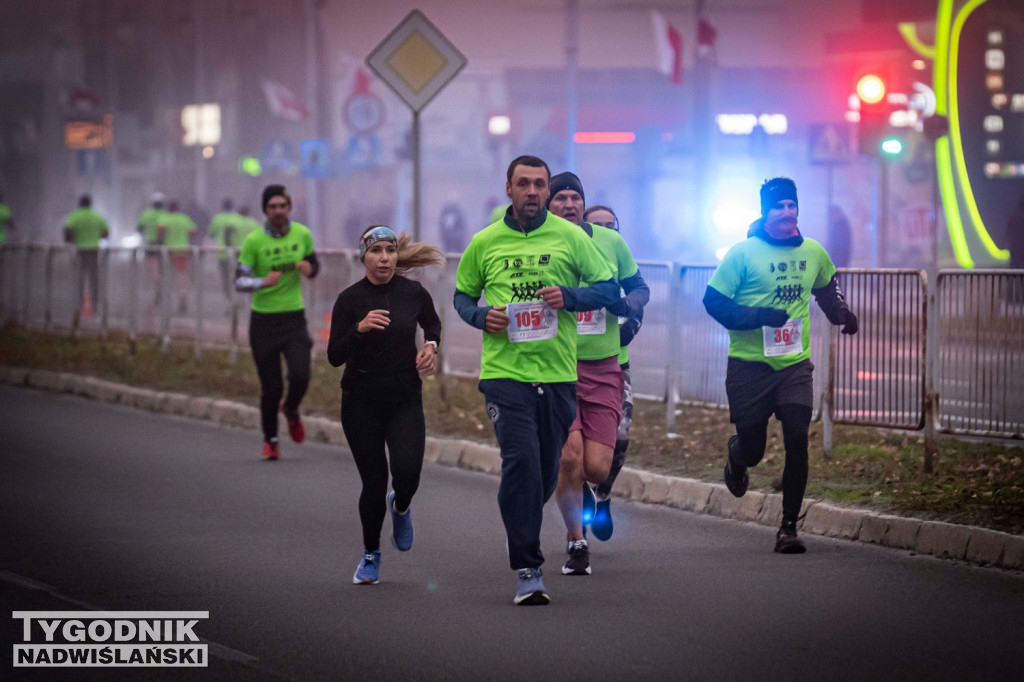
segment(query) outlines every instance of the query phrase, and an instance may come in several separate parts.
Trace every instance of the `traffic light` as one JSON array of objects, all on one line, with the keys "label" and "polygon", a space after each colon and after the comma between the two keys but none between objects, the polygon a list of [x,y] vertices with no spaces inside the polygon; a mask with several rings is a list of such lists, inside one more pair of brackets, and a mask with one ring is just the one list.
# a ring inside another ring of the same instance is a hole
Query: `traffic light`
[{"label": "traffic light", "polygon": [[860,104],[860,116],[858,128],[858,145],[860,154],[876,158],[883,154],[898,155],[902,150],[902,142],[893,133],[889,120],[892,109],[888,99],[890,87],[890,81],[887,70],[882,69],[874,69],[861,72],[857,76],[853,87]]}]

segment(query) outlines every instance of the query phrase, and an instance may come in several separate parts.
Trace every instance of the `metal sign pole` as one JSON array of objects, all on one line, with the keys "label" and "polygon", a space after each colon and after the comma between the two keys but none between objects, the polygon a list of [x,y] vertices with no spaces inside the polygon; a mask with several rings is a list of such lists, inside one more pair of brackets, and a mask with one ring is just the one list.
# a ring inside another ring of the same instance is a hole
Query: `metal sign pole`
[{"label": "metal sign pole", "polygon": [[421,213],[421,150],[420,127],[420,116],[418,110],[413,110],[412,135],[411,143],[412,147],[413,181],[412,214],[412,225],[413,241],[418,242],[420,237]]}]

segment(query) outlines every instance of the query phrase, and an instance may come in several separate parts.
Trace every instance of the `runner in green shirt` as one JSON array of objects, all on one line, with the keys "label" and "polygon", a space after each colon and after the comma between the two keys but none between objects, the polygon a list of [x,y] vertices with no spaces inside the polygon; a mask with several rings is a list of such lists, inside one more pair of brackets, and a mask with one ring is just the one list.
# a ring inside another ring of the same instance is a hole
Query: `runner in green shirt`
[{"label": "runner in green shirt", "polygon": [[233,201],[229,198],[225,198],[222,204],[222,211],[212,217],[208,229],[208,234],[215,242],[218,247],[219,266],[223,288],[226,298],[230,301],[234,286],[234,257],[229,247],[234,246],[235,236],[240,230],[243,217],[235,211]]},{"label": "runner in green shirt", "polygon": [[191,260],[190,245],[197,228],[195,222],[187,215],[179,211],[178,201],[172,199],[169,204],[168,211],[161,216],[161,220],[157,226],[158,242],[167,248],[175,273],[175,283],[174,288],[179,300],[178,313],[183,315],[187,310],[188,296],[190,285],[189,273]]},{"label": "runner in green shirt", "polygon": [[[543,508],[557,484],[558,459],[575,413],[576,349],[576,311],[597,310],[615,303],[620,298],[610,267],[584,232],[546,210],[551,172],[545,162],[534,156],[521,156],[508,166],[506,192],[512,203],[505,216],[474,235],[458,266],[454,304],[462,320],[484,331],[480,388],[496,432],[503,462],[498,502],[507,535],[510,566],[519,578],[515,604],[547,604],[549,600],[542,582],[540,536]],[[477,306],[481,294],[485,296],[486,306]]]},{"label": "runner in green shirt", "polygon": [[166,201],[165,195],[159,192],[154,192],[151,196],[151,206],[141,213],[137,221],[137,228],[141,238],[144,249],[144,258],[146,275],[154,291],[154,308],[159,307],[161,291],[160,272],[160,253],[158,249],[158,226],[164,222]]},{"label": "runner in green shirt", "polygon": [[[99,275],[98,258],[100,240],[109,236],[109,229],[106,221],[91,208],[92,204],[90,195],[86,194],[79,199],[79,208],[66,217],[63,230],[65,241],[74,245],[77,253],[78,267],[78,298],[81,302],[81,313],[84,318],[91,314],[93,306],[100,305],[98,279]],[[85,284],[86,277],[89,281],[89,287],[86,291]]]},{"label": "runner in green shirt", "polygon": [[[317,275],[319,267],[310,231],[306,226],[290,220],[291,198],[284,185],[269,185],[263,190],[262,205],[268,220],[263,229],[249,233],[242,246],[235,284],[237,291],[253,293],[249,332],[249,339],[261,386],[261,423],[264,436],[263,455],[264,459],[277,460],[280,454],[277,411],[281,410],[285,416],[291,438],[299,444],[305,439],[305,429],[299,413],[300,403],[309,385],[312,341],[308,332],[301,286],[301,275],[311,279]],[[281,364],[282,354],[288,369],[288,392],[285,398]]]},{"label": "runner in green shirt", "polygon": [[15,229],[15,225],[10,208],[4,204],[2,195],[0,195],[0,246],[7,243],[9,231]]},{"label": "runner in green shirt", "polygon": [[858,332],[858,320],[850,310],[838,286],[835,268],[827,252],[818,242],[803,237],[797,227],[798,203],[795,182],[781,177],[766,181],[760,189],[761,218],[751,226],[750,236],[729,250],[708,283],[703,302],[709,314],[730,331],[726,386],[731,418],[737,433],[730,437],[724,476],[727,488],[735,497],[743,497],[749,484],[748,467],[757,466],[765,452],[768,422],[773,413],[781,421],[786,455],[782,485],[783,489],[782,522],[775,545],[776,553],[803,553],[806,549],[796,530],[808,475],[808,430],[813,408],[813,367],[810,361],[809,301],[812,293],[831,324],[842,325],[844,335]]},{"label": "runner in green shirt", "polygon": [[[618,359],[623,383],[622,404],[622,411],[617,430],[615,444],[610,471],[607,477],[592,489],[593,497],[587,495],[589,489],[584,487],[584,501],[583,516],[585,521],[590,510],[590,499],[594,500],[590,524],[593,535],[599,540],[606,541],[612,536],[614,528],[610,507],[612,486],[624,465],[632,421],[633,407],[633,394],[631,380],[631,371],[628,354],[628,347],[641,327],[643,318],[642,307],[637,313],[622,322],[619,327],[619,337],[620,351]],[[599,205],[592,205],[583,212],[583,221],[619,232],[619,221],[613,210],[609,206]]]},{"label": "runner in green shirt", "polygon": [[627,295],[606,310],[577,313],[578,350],[577,413],[562,451],[555,497],[567,530],[567,560],[561,570],[566,575],[591,575],[589,544],[585,537],[584,526],[593,520],[595,507],[594,495],[589,485],[602,483],[610,473],[623,403],[623,378],[619,362],[620,340],[619,316],[629,319],[639,315],[651,296],[627,244],[616,231],[584,222],[585,195],[580,179],[569,171],[552,177],[549,210],[571,222],[589,237],[611,266],[615,280]]}]

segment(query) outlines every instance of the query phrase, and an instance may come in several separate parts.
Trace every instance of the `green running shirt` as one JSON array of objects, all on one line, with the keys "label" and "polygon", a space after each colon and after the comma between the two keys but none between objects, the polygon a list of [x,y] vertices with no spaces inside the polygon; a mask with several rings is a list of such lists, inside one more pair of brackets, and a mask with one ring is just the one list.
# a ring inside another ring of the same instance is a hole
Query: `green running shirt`
[{"label": "green running shirt", "polygon": [[276,239],[263,230],[257,230],[250,233],[243,242],[239,258],[239,263],[252,267],[256,277],[263,277],[272,271],[282,272],[279,283],[272,287],[263,288],[253,291],[252,310],[261,313],[278,313],[304,310],[304,304],[301,287],[301,274],[295,266],[314,252],[312,235],[307,227],[297,222],[291,222],[288,234]]},{"label": "green running shirt", "polygon": [[0,202],[0,246],[7,242],[9,226],[11,218],[11,210],[5,205]]},{"label": "green running shirt", "polygon": [[180,252],[185,251],[190,247],[189,237],[197,228],[193,220],[185,214],[180,212],[165,212],[160,223],[166,228],[164,245],[170,250]]},{"label": "green running shirt", "polygon": [[[791,321],[787,326],[799,329],[799,348],[791,354],[771,355],[770,342],[765,344],[771,328],[764,327],[751,330],[729,330],[730,342],[728,355],[741,360],[763,362],[778,370],[810,359],[810,339],[809,306],[812,289],[825,286],[837,272],[828,254],[819,242],[805,237],[800,246],[778,246],[770,244],[758,237],[750,237],[731,248],[710,279],[709,285],[739,305],[755,307],[768,307],[786,310]],[[776,336],[774,342],[783,341]]]},{"label": "green running shirt", "polygon": [[241,223],[243,219],[241,215],[233,211],[224,211],[214,215],[211,220],[208,230],[208,234],[215,239],[217,246],[222,247],[219,254],[220,258],[228,258],[230,254],[225,247],[229,245],[228,241],[229,233],[231,235],[241,227]]},{"label": "green running shirt", "polygon": [[[611,268],[595,246],[593,240],[575,224],[548,213],[547,218],[538,228],[526,233],[510,227],[502,220],[493,223],[474,235],[459,263],[456,281],[456,288],[477,300],[483,292],[487,306],[496,306],[516,302],[537,300],[536,290],[553,285],[575,288],[614,278]],[[577,380],[576,366],[577,360],[576,313],[564,310],[557,311],[557,332],[554,338],[516,343],[510,342],[507,331],[491,334],[484,331],[480,379],[504,378],[530,383],[572,382]]]},{"label": "green running shirt", "polygon": [[65,227],[71,230],[75,246],[79,249],[97,249],[104,232],[108,227],[106,222],[98,213],[87,207],[82,207],[69,214],[65,220]]},{"label": "green running shirt", "polygon": [[[599,312],[603,314],[606,321],[604,334],[578,334],[578,360],[597,360],[619,355],[621,350],[618,317],[605,310],[577,314],[578,319],[582,316],[596,316]],[[637,274],[639,270],[627,244],[618,232],[598,225],[591,224],[593,231],[593,242],[612,267],[614,279],[621,281]]]},{"label": "green running shirt", "polygon": [[164,223],[166,211],[151,207],[143,212],[138,219],[138,224],[143,228],[142,233],[145,245],[157,245],[157,226]]}]

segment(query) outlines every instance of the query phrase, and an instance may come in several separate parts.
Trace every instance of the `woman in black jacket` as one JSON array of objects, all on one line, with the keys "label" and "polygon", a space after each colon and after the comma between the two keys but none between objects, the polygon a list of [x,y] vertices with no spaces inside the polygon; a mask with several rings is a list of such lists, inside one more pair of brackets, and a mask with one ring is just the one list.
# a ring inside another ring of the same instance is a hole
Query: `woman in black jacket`
[{"label": "woman in black jacket", "polygon": [[[393,526],[392,541],[401,552],[410,549],[414,538],[410,504],[419,484],[425,448],[425,427],[419,374],[434,373],[441,325],[429,293],[421,284],[402,275],[410,269],[431,264],[444,265],[444,255],[435,247],[424,244],[410,244],[408,235],[397,236],[388,226],[370,227],[360,238],[360,254],[367,276],[340,293],[334,306],[327,355],[332,366],[346,365],[341,381],[342,395],[341,421],[362,481],[359,509],[363,532],[364,552],[352,581],[356,584],[379,583],[380,537],[386,510],[391,514]],[[424,344],[418,351],[416,346],[417,325],[423,329]],[[388,491],[389,465],[393,489]]]}]

